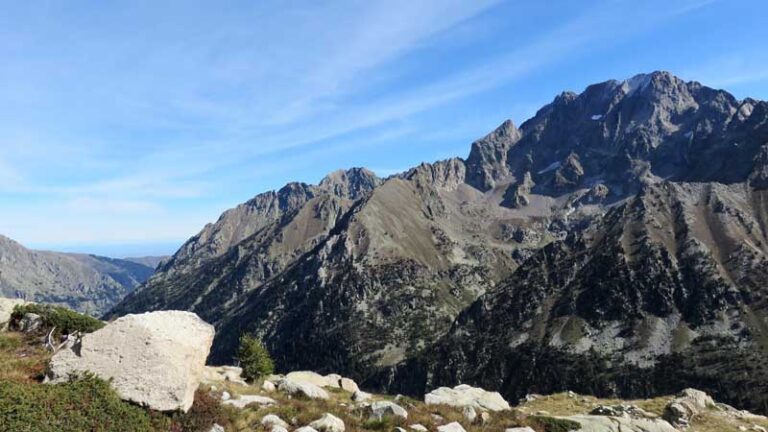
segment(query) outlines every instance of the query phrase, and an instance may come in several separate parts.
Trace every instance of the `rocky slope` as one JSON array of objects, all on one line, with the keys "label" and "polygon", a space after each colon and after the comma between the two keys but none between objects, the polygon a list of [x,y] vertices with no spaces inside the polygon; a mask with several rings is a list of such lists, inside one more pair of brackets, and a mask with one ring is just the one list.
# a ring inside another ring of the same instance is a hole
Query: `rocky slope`
[{"label": "rocky slope", "polygon": [[25,299],[30,301],[62,305],[78,311],[96,315],[102,314],[113,306],[137,286],[148,279],[155,269],[144,265],[124,260],[81,254],[72,254],[31,250],[6,237],[0,236],[0,296]]},{"label": "rocky slope", "polygon": [[469,157],[422,165],[384,181],[361,169],[334,173],[317,185],[291,184],[277,192],[268,192],[222,215],[161,266],[157,274],[113,310],[112,315],[169,308],[195,311],[218,328],[211,362],[229,362],[241,332],[261,335],[281,367],[343,372],[370,384],[418,392],[435,383],[476,382],[514,397],[533,389],[587,388],[603,394],[644,395],[669,392],[680,383],[663,379],[664,362],[686,362],[686,385],[701,384],[725,402],[751,403],[719,386],[725,364],[749,388],[765,390],[768,379],[759,358],[766,346],[765,283],[765,188],[768,184],[768,103],[749,99],[740,101],[727,93],[658,72],[589,86],[582,94],[562,93],[518,129],[509,121],[473,144]]}]

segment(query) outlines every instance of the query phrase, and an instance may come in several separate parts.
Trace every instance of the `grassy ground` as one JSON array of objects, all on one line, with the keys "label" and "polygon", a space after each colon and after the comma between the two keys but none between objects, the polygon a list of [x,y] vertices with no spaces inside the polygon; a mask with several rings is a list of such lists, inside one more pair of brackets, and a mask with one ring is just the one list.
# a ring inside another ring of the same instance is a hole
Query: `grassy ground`
[{"label": "grassy ground", "polygon": [[[600,399],[590,396],[584,396],[564,393],[540,397],[519,407],[521,411],[529,413],[543,412],[553,416],[565,416],[577,413],[587,413],[599,405],[613,405],[624,404],[635,405],[652,414],[662,416],[665,406],[674,398],[670,396],[641,400]],[[768,428],[768,421],[757,419],[742,419],[726,416],[720,411],[714,409],[701,413],[695,417],[691,426],[687,431],[694,432],[739,432],[741,427],[751,430],[756,425]]]},{"label": "grassy ground", "polygon": [[[457,421],[469,432],[490,432],[516,426],[530,426],[538,432],[567,432],[570,425],[556,417],[587,413],[598,405],[632,404],[660,416],[671,397],[662,397],[644,400],[611,400],[565,393],[539,397],[512,410],[501,413],[492,413],[489,421],[484,424],[472,423],[466,420],[459,409],[447,406],[426,405],[420,401],[408,398],[398,398],[397,403],[409,411],[409,419],[389,419],[382,421],[371,421],[360,411],[354,409],[351,394],[339,389],[327,389],[332,397],[325,401],[291,398],[279,392],[264,393],[260,389],[261,382],[246,386],[230,383],[220,384],[216,390],[201,388],[189,413],[162,414],[122,401],[105,381],[90,377],[56,385],[43,385],[41,381],[50,354],[42,348],[41,338],[10,332],[0,334],[0,431],[28,432],[106,432],[110,431],[153,432],[157,431],[180,432],[207,432],[214,422],[225,426],[229,432],[264,431],[259,421],[267,414],[274,414],[296,427],[307,425],[328,412],[344,420],[348,432],[391,431],[396,427],[408,428],[411,424],[420,424],[433,431],[441,424]],[[722,413],[713,410],[696,416],[690,432],[739,432],[741,426],[751,431],[754,424],[768,428],[768,420],[725,418]],[[250,406],[243,410],[219,405],[221,391],[227,391],[236,399],[239,395],[260,394],[274,398],[278,403],[270,407]],[[394,396],[374,396],[374,400],[393,400]]]},{"label": "grassy ground", "polygon": [[[408,419],[393,418],[382,421],[370,421],[363,412],[354,409],[354,404],[351,400],[351,394],[340,389],[329,389],[330,400],[308,400],[291,398],[279,392],[268,393],[260,391],[260,382],[250,386],[227,383],[217,388],[219,394],[223,391],[228,391],[234,399],[241,395],[256,394],[272,398],[278,402],[275,406],[262,407],[254,404],[241,411],[231,410],[229,419],[231,430],[236,432],[265,431],[259,421],[268,414],[275,414],[293,426],[300,427],[318,419],[325,413],[330,413],[344,420],[347,432],[380,431],[392,431],[396,426],[408,429],[409,425],[420,424],[432,431],[436,430],[437,426],[455,421],[460,423],[469,432],[479,432],[502,431],[506,428],[520,426],[530,426],[540,432],[565,432],[568,422],[545,416],[533,416],[517,410],[503,412],[491,413],[490,419],[486,424],[472,423],[465,419],[460,409],[448,406],[436,405],[427,405],[420,401],[404,397],[395,402],[408,410]],[[394,396],[377,396],[371,400],[394,400]],[[438,422],[435,416],[440,416],[443,420]]]}]

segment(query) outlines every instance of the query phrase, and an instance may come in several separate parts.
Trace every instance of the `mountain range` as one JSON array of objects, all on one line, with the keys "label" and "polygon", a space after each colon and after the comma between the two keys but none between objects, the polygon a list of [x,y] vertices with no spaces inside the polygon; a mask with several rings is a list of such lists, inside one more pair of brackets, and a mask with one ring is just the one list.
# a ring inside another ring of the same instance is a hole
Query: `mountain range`
[{"label": "mountain range", "polygon": [[768,412],[768,266],[768,103],[751,99],[739,100],[727,92],[684,81],[664,71],[591,85],[581,93],[563,92],[518,128],[509,120],[471,146],[469,156],[422,165],[384,179],[363,168],[333,172],[316,185],[296,183],[259,195],[229,211],[189,240],[144,283],[118,304],[107,316],[163,309],[191,310],[218,328],[210,362],[230,363],[241,334],[250,333],[263,339],[281,370],[309,369],[352,376],[370,387],[415,394],[438,385],[462,382],[498,391],[511,400],[531,392],[570,390],[602,396],[644,397],[695,386],[739,407]]},{"label": "mountain range", "polygon": [[31,250],[8,238],[0,235],[0,297],[21,298],[30,301],[61,305],[82,312],[98,316],[106,312],[137,286],[146,281],[154,271],[154,267],[132,260],[117,259],[93,255]]}]

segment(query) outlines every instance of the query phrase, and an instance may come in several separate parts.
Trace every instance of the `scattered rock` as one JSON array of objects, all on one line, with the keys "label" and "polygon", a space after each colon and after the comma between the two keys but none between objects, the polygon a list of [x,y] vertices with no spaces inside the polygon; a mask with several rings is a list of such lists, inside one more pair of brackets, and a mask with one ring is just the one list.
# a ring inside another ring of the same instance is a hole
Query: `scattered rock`
[{"label": "scattered rock", "polygon": [[507,428],[506,427],[505,432],[536,432],[535,430],[531,428],[526,426],[527,427],[521,427]]},{"label": "scattered rock", "polygon": [[409,416],[406,410],[400,406],[390,401],[375,401],[368,407],[369,413],[369,418],[379,420],[381,420],[386,417],[400,417],[405,419]]},{"label": "scattered rock", "polygon": [[620,405],[614,405],[610,406],[604,405],[599,405],[590,411],[589,415],[595,415],[619,417],[646,418],[655,418],[656,416],[643,410],[637,406],[622,404]]},{"label": "scattered rock", "polygon": [[268,414],[262,418],[261,423],[264,427],[268,429],[274,426],[279,426],[287,429],[289,427],[288,423],[283,420],[278,416],[273,414]]},{"label": "scattered rock", "polygon": [[337,417],[329,413],[326,413],[319,419],[309,424],[309,426],[321,432],[345,432],[345,425],[343,421]]},{"label": "scattered rock", "polygon": [[318,432],[313,428],[309,426],[303,426],[305,427],[301,427],[295,430],[295,432]]},{"label": "scattered rock", "polygon": [[510,409],[509,405],[498,392],[489,392],[481,388],[477,388],[462,384],[453,388],[443,387],[436,389],[425,395],[425,403],[447,405],[459,407],[471,407],[483,410],[499,411]]},{"label": "scattered rock", "polygon": [[288,430],[287,428],[282,426],[275,425],[271,427],[270,432],[288,432]]},{"label": "scattered rock", "polygon": [[658,419],[638,419],[626,417],[592,416],[593,415],[577,415],[563,418],[579,423],[581,426],[580,432],[679,432],[674,427],[664,420]]},{"label": "scattered rock", "polygon": [[40,315],[33,313],[25,313],[22,318],[19,322],[19,330],[25,333],[32,333],[40,330],[43,324],[42,318]]},{"label": "scattered rock", "polygon": [[359,388],[357,384],[354,380],[347,378],[342,378],[338,381],[341,389],[351,393],[359,392]]},{"label": "scattered rock", "polygon": [[477,413],[473,407],[471,406],[465,406],[462,411],[463,416],[471,423],[473,423],[477,417]]},{"label": "scattered rock", "polygon": [[208,432],[225,432],[225,430],[223,426],[216,424],[214,424],[209,430]]},{"label": "scattered rock", "polygon": [[307,382],[295,382],[287,377],[280,381],[277,386],[279,390],[290,395],[300,395],[312,399],[328,399],[329,397],[328,393],[318,386]]},{"label": "scattered rock", "polygon": [[335,374],[329,374],[325,376],[327,384],[326,383],[325,387],[340,388],[340,382],[343,377],[341,375]]},{"label": "scattered rock", "polygon": [[448,424],[440,426],[437,427],[438,432],[466,432],[464,428],[457,422],[453,422]]},{"label": "scattered rock", "polygon": [[243,385],[248,385],[242,377],[242,368],[234,366],[205,366],[203,373],[202,382],[206,384],[215,384],[225,382],[231,382]]},{"label": "scattered rock", "polygon": [[680,427],[685,427],[690,424],[691,419],[698,413],[707,409],[716,407],[714,400],[708,395],[701,391],[693,389],[685,389],[665,407],[663,418],[674,425]]},{"label": "scattered rock", "polygon": [[195,392],[199,386],[214,335],[214,328],[202,320],[194,313],[178,311],[162,311],[135,315],[126,315],[92,333],[84,335],[78,344],[62,349],[50,360],[48,382],[55,383],[67,381],[72,374],[92,373],[106,380],[111,380],[111,385],[122,398],[158,411],[187,410],[192,406]]},{"label": "scattered rock", "polygon": [[[325,376],[316,373],[311,371],[298,371],[294,372],[291,372],[286,375],[285,379],[292,381],[296,383],[308,383],[320,387],[333,386],[333,379],[330,379]],[[335,385],[338,387],[338,384]]]},{"label": "scattered rock", "polygon": [[428,430],[426,427],[420,424],[414,424],[409,426],[410,429],[421,432],[427,432]]},{"label": "scattered rock", "polygon": [[270,381],[264,381],[261,386],[261,389],[267,392],[273,392],[277,389],[276,388],[275,384]]},{"label": "scattered rock", "polygon": [[479,418],[479,422],[482,426],[483,425],[487,424],[490,420],[491,417],[489,413],[485,411],[481,412],[478,418]]},{"label": "scattered rock", "polygon": [[352,396],[352,400],[356,402],[362,402],[371,399],[372,395],[368,393],[359,390],[355,392],[354,392]]},{"label": "scattered rock", "polygon": [[25,300],[20,299],[16,299],[6,298],[0,297],[0,331],[6,330],[12,315],[15,306],[27,304]]},{"label": "scattered rock", "polygon": [[268,397],[256,395],[242,395],[237,399],[231,399],[223,401],[223,404],[226,405],[232,406],[239,409],[243,409],[249,405],[253,404],[264,405],[272,405],[276,404],[276,401]]}]

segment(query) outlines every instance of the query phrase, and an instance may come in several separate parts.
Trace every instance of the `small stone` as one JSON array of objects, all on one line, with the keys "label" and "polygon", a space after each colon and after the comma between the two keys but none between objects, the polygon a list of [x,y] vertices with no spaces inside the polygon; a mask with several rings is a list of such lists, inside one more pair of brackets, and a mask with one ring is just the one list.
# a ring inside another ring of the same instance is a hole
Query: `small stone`
[{"label": "small stone", "polygon": [[360,390],[357,384],[354,380],[347,378],[341,378],[339,381],[340,388],[348,392],[353,393],[354,393]]},{"label": "small stone", "polygon": [[386,417],[396,417],[407,418],[408,414],[406,410],[400,406],[390,401],[375,401],[368,408],[370,412],[370,418],[372,419],[381,420]]},{"label": "small stone", "polygon": [[236,399],[230,399],[223,402],[224,405],[229,405],[239,409],[243,409],[251,404],[266,405],[272,405],[276,404],[276,401],[268,397],[261,396],[255,395],[243,395]]},{"label": "small stone", "polygon": [[337,417],[329,413],[326,413],[319,419],[309,424],[309,426],[320,432],[345,432],[345,425],[343,421]]},{"label": "small stone", "polygon": [[479,423],[482,425],[489,423],[490,419],[491,418],[490,413],[483,411],[479,416]]},{"label": "small stone", "polygon": [[209,430],[208,432],[225,432],[225,430],[223,426],[216,424],[214,424]]},{"label": "small stone", "polygon": [[273,425],[270,430],[270,432],[288,432],[288,429],[285,427],[277,425]]},{"label": "small stone", "polygon": [[453,422],[448,424],[440,426],[437,427],[438,432],[466,432],[464,428],[457,422]]},{"label": "small stone", "polygon": [[230,399],[231,398],[231,394],[229,392],[225,391],[223,391],[221,395],[221,399],[222,401],[226,401]]},{"label": "small stone", "polygon": [[273,392],[277,389],[276,388],[275,384],[270,381],[264,381],[261,386],[261,389],[267,392]]},{"label": "small stone", "polygon": [[371,399],[372,395],[368,393],[358,390],[352,395],[352,400],[356,402],[362,402]]},{"label": "small stone", "polygon": [[303,426],[305,427],[301,427],[295,430],[295,432],[318,432],[313,428],[309,426]]},{"label": "small stone", "polygon": [[536,431],[531,428],[526,426],[527,427],[521,427],[507,428],[506,427],[505,432],[534,432]]},{"label": "small stone", "polygon": [[20,321],[19,326],[20,330],[25,333],[30,333],[38,331],[42,326],[42,318],[40,315],[32,313],[25,313]]},{"label": "small stone", "polygon": [[286,429],[289,427],[288,423],[283,420],[278,416],[273,414],[268,414],[262,418],[261,423],[266,429],[271,427],[278,426]]},{"label": "small stone", "polygon": [[409,426],[410,429],[421,432],[427,432],[428,430],[426,427],[420,424],[414,424]]},{"label": "small stone", "polygon": [[470,406],[465,406],[462,411],[463,416],[471,423],[474,422],[477,417],[477,414],[474,408]]},{"label": "small stone", "polygon": [[278,389],[283,392],[293,396],[299,395],[304,396],[310,399],[328,399],[329,397],[328,393],[324,390],[316,385],[306,382],[295,382],[287,378],[280,381],[278,385]]}]

